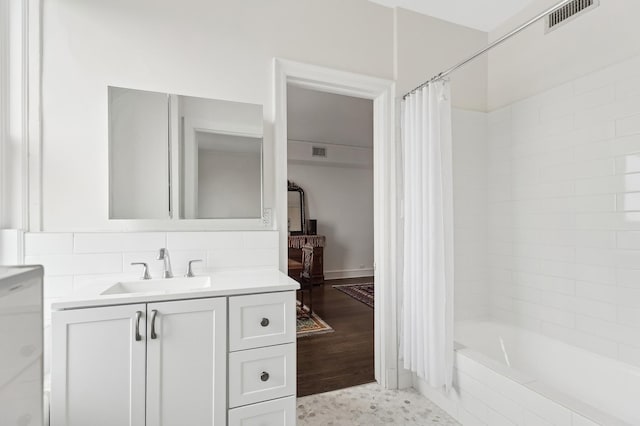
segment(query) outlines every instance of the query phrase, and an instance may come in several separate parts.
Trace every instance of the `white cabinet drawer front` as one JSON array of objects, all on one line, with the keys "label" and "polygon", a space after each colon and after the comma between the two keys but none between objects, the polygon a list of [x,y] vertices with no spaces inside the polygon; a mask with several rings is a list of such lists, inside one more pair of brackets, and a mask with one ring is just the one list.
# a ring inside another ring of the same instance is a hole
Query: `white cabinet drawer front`
[{"label": "white cabinet drawer front", "polygon": [[296,344],[283,345],[231,353],[229,357],[229,407],[236,407],[288,396],[295,395],[296,377]]},{"label": "white cabinet drawer front", "polygon": [[286,292],[240,296],[229,298],[229,328],[230,350],[235,351],[295,342],[296,331],[295,304],[295,291]]},{"label": "white cabinet drawer front", "polygon": [[246,406],[233,409],[229,411],[229,426],[295,426],[296,414],[296,398],[292,396],[284,398]]}]

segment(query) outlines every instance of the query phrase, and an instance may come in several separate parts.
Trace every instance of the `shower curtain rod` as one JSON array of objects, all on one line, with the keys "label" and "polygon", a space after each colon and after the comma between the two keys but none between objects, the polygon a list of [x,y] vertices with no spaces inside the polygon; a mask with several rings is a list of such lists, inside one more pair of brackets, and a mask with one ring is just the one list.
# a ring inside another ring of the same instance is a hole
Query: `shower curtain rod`
[{"label": "shower curtain rod", "polygon": [[466,59],[426,81],[404,95],[402,99],[406,99],[410,95],[426,86],[432,82],[439,80],[443,78],[497,46],[509,39],[548,15],[560,9],[575,0],[563,0],[554,6],[537,15],[533,18],[490,44],[486,47],[470,56]]}]

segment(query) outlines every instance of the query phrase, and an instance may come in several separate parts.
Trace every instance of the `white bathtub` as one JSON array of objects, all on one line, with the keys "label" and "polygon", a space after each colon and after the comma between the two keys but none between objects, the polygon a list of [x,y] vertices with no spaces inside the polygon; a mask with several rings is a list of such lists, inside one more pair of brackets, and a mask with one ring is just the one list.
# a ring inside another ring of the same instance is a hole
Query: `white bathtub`
[{"label": "white bathtub", "polygon": [[640,368],[598,355],[537,333],[495,322],[467,322],[457,324],[454,390],[447,394],[429,388],[421,382],[414,383],[425,395],[440,404],[465,426],[481,425],[566,426],[619,426],[640,425]]}]

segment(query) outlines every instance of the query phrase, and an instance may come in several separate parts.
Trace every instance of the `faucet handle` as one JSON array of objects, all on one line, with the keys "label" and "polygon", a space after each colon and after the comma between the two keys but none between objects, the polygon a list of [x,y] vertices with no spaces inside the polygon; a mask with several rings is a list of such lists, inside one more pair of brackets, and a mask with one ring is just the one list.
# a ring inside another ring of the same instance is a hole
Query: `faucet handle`
[{"label": "faucet handle", "polygon": [[168,255],[168,250],[165,248],[161,248],[158,253],[157,260],[164,260]]},{"label": "faucet handle", "polygon": [[149,268],[147,263],[143,262],[132,262],[131,265],[133,266],[137,265],[141,265],[144,267],[143,272],[142,280],[148,280],[152,278],[149,272]]},{"label": "faucet handle", "polygon": [[195,277],[195,275],[193,272],[192,268],[192,264],[198,262],[203,262],[203,260],[201,259],[197,259],[195,260],[190,260],[188,263],[188,270],[186,276],[187,277]]}]

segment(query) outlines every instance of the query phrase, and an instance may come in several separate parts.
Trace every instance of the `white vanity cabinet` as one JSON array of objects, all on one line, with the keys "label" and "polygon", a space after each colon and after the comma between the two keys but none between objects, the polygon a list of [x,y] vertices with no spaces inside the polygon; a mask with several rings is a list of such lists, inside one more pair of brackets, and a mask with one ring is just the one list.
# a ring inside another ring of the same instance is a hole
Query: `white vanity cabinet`
[{"label": "white vanity cabinet", "polygon": [[52,379],[50,416],[52,426],[252,426],[295,426],[296,350],[295,282],[278,272],[256,281],[255,288],[243,288],[224,276],[231,290],[219,288],[168,294],[164,292],[133,295],[129,297],[97,295],[94,299],[65,301],[54,305],[52,315]]},{"label": "white vanity cabinet", "polygon": [[51,426],[90,425],[94,426],[197,425],[224,425],[226,420],[226,297],[57,311],[52,314],[53,336]]}]

